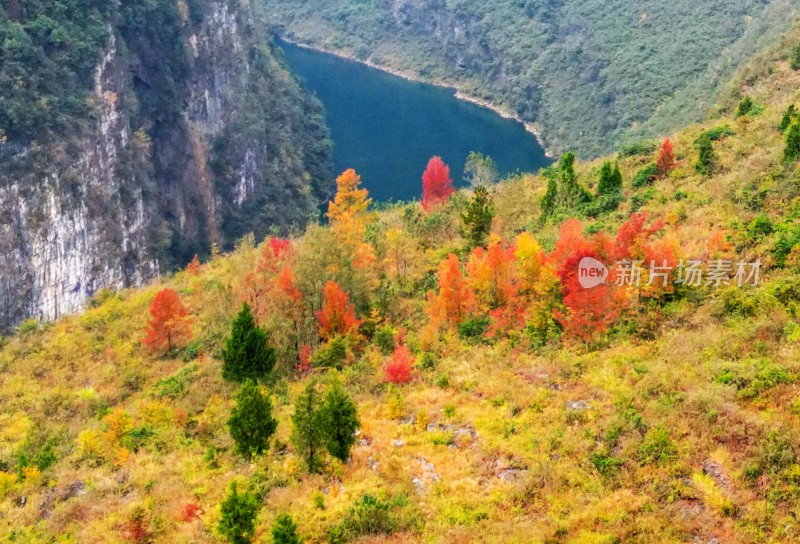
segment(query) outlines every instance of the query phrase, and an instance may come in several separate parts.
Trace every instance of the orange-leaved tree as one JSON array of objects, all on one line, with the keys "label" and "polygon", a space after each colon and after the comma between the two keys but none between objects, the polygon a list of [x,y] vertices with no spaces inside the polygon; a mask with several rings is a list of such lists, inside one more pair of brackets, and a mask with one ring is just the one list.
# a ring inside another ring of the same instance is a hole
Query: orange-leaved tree
[{"label": "orange-leaved tree", "polygon": [[433,325],[439,326],[445,323],[454,326],[462,322],[474,309],[474,296],[461,270],[458,258],[455,254],[451,253],[446,260],[440,261],[438,275],[439,293],[429,291],[426,311]]},{"label": "orange-leaved tree", "polygon": [[354,169],[348,169],[337,178],[337,191],[333,201],[330,201],[327,216],[332,224],[347,225],[357,223],[357,227],[362,226],[362,217],[371,202],[366,189],[360,188],[361,178]]},{"label": "orange-leaved tree", "polygon": [[[554,312],[566,334],[588,343],[601,334],[607,331],[619,316],[624,306],[624,293],[614,285],[614,245],[612,240],[602,232],[596,234],[591,240],[584,237],[581,223],[576,219],[569,219],[562,225],[559,239],[554,250],[549,257],[561,284],[563,304],[566,310]],[[609,267],[610,273],[605,283],[589,288],[580,285],[579,268],[582,260],[587,257],[593,258]]]},{"label": "orange-leaved tree", "polygon": [[199,272],[200,266],[199,255],[195,254],[191,262],[186,266],[186,271],[189,275],[196,276]]},{"label": "orange-leaved tree", "polygon": [[324,285],[322,309],[316,313],[319,333],[322,338],[329,339],[339,335],[345,335],[355,331],[361,325],[361,321],[356,317],[354,306],[349,301],[349,296],[335,281],[329,281]]},{"label": "orange-leaved tree", "polygon": [[450,177],[450,168],[442,160],[440,156],[434,156],[430,160],[422,177],[423,185],[423,195],[421,203],[424,209],[428,210],[447,201],[451,195],[455,192],[452,179]]},{"label": "orange-leaved tree", "polygon": [[657,161],[657,169],[660,177],[665,177],[674,169],[676,164],[674,151],[674,147],[670,138],[666,138],[663,142],[659,150]]},{"label": "orange-leaved tree", "polygon": [[181,346],[191,337],[191,320],[188,316],[188,312],[175,291],[169,288],[165,288],[158,292],[149,309],[151,317],[148,322],[147,335],[142,341],[152,353],[164,353]]}]

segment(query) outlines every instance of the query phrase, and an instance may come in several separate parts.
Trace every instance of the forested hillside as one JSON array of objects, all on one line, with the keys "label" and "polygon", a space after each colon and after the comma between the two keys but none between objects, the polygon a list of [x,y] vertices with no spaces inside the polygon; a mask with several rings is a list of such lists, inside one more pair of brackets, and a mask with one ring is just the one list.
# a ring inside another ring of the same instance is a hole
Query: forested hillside
[{"label": "forested hillside", "polygon": [[[760,55],[741,76],[732,113],[686,128],[652,146],[646,141],[605,159],[583,164],[568,152],[546,171],[454,193],[447,165],[435,157],[421,176],[422,201],[374,208],[355,171],[341,173],[326,223],[293,238],[272,237],[258,246],[247,236],[232,254],[193,260],[185,270],[142,289],[98,292],[83,315],[46,323],[28,320],[0,344],[0,535],[10,542],[126,543],[467,542],[562,544],[793,543],[800,538],[796,517],[800,503],[800,393],[800,213],[797,188],[800,177],[800,32],[790,34],[789,45]],[[580,271],[587,258],[610,266],[605,281],[587,285]]]},{"label": "forested hillside", "polygon": [[699,120],[718,106],[718,94],[736,68],[761,48],[765,40],[774,40],[791,25],[800,7],[790,0],[713,0],[709,1],[615,0],[259,0],[277,32],[299,42],[331,50],[435,82],[456,85],[466,95],[492,103],[536,125],[548,150],[559,153],[573,148],[582,157],[592,157],[614,150],[620,143],[667,132]]},{"label": "forested hillside", "polygon": [[249,2],[201,0],[120,1],[39,0],[30,2],[0,1],[0,254],[0,331],[33,314],[50,319],[79,309],[87,297],[104,287],[134,286],[185,264],[197,253],[209,255],[213,243],[228,249],[247,232],[289,231],[318,216],[318,207],[330,191],[329,143],[320,105],[306,94],[277,60]]}]

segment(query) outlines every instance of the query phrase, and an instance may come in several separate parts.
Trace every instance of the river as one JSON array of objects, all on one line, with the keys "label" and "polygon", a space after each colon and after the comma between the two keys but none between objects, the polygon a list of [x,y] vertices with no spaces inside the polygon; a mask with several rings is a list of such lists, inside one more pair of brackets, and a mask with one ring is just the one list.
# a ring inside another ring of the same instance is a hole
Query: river
[{"label": "river", "polygon": [[418,199],[421,193],[421,175],[429,159],[438,154],[451,168],[451,176],[457,186],[463,186],[463,168],[469,151],[477,151],[489,156],[495,161],[499,175],[506,176],[515,172],[534,172],[550,163],[538,141],[520,122],[504,118],[491,110],[456,98],[454,90],[409,80],[333,55],[278,41],[293,72],[323,103],[333,142],[333,162],[337,173],[355,167],[373,199],[379,202]]}]

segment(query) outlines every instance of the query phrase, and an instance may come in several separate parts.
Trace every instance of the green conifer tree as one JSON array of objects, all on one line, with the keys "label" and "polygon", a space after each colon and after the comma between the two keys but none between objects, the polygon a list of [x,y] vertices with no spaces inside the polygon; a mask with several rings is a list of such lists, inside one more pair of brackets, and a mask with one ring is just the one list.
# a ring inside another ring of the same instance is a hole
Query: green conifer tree
[{"label": "green conifer tree", "polygon": [[275,351],[269,344],[268,334],[264,330],[257,326],[249,305],[244,304],[233,323],[230,335],[222,352],[223,364],[223,376],[227,381],[242,382],[249,378],[258,381],[264,381],[274,367],[276,358]]},{"label": "green conifer tree", "polygon": [[281,514],[276,519],[271,530],[272,540],[273,544],[301,544],[302,540],[297,534],[297,527],[292,518],[286,514]]},{"label": "green conifer tree", "polygon": [[713,146],[713,142],[709,137],[704,135],[698,139],[695,145],[698,152],[698,160],[695,166],[695,170],[702,175],[707,176],[711,175],[716,161],[716,155]]},{"label": "green conifer tree", "polygon": [[540,204],[542,213],[542,218],[545,219],[554,213],[557,199],[558,197],[558,190],[556,176],[555,172],[551,169],[549,169],[544,173],[548,181],[545,195],[543,196]]},{"label": "green conifer tree", "polygon": [[218,532],[231,544],[251,544],[255,534],[255,521],[259,507],[257,498],[254,494],[247,492],[239,494],[237,487],[237,483],[233,482],[228,496],[221,506],[221,518],[218,524]]},{"label": "green conifer tree", "polygon": [[325,444],[325,440],[320,413],[317,407],[320,401],[316,383],[312,380],[297,399],[295,403],[295,411],[292,417],[293,429],[292,439],[298,454],[302,459],[307,470],[312,473],[319,472],[322,466],[321,454]]},{"label": "green conifer tree", "polygon": [[324,432],[325,444],[330,454],[341,461],[346,462],[350,455],[350,451],[356,440],[355,433],[360,426],[357,414],[357,407],[337,378],[333,378],[324,396],[323,404],[320,410],[320,421]]},{"label": "green conifer tree", "polygon": [[778,126],[778,127],[781,132],[785,132],[797,116],[797,112],[795,104],[791,104],[784,112],[781,121]]},{"label": "green conifer tree", "polygon": [[228,422],[229,429],[238,453],[248,458],[261,454],[268,449],[269,440],[277,428],[277,422],[272,416],[272,406],[269,397],[262,394],[258,385],[254,381],[248,379],[241,388],[237,396],[237,406],[233,409]]},{"label": "green conifer tree", "polygon": [[622,176],[617,162],[613,167],[610,161],[606,161],[601,168],[597,191],[597,196],[612,195],[620,192],[622,188]]},{"label": "green conifer tree", "polygon": [[468,203],[465,212],[462,214],[463,230],[464,235],[470,243],[472,247],[485,246],[488,236],[490,232],[494,215],[494,210],[488,190],[483,186],[477,186],[474,191],[472,197]]},{"label": "green conifer tree", "polygon": [[784,159],[787,161],[793,161],[800,158],[800,120],[794,120],[786,131],[785,138],[786,146],[784,152]]}]

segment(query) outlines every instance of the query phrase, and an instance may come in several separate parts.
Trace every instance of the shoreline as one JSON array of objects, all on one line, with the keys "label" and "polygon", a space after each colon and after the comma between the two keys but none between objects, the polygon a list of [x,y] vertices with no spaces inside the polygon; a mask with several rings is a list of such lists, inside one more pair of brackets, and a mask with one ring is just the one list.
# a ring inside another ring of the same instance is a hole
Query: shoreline
[{"label": "shoreline", "polygon": [[383,65],[379,65],[370,60],[361,60],[350,54],[331,50],[297,41],[291,38],[281,35],[277,35],[277,39],[301,48],[331,55],[342,59],[358,63],[368,67],[409,81],[452,90],[456,99],[465,102],[487,109],[491,111],[502,118],[515,121],[521,124],[529,134],[533,135],[537,142],[543,150],[546,157],[550,159],[555,158],[545,145],[539,131],[534,124],[526,121],[517,115],[503,108],[484,100],[473,97],[463,92],[459,87],[439,82],[429,81],[419,76]]}]

